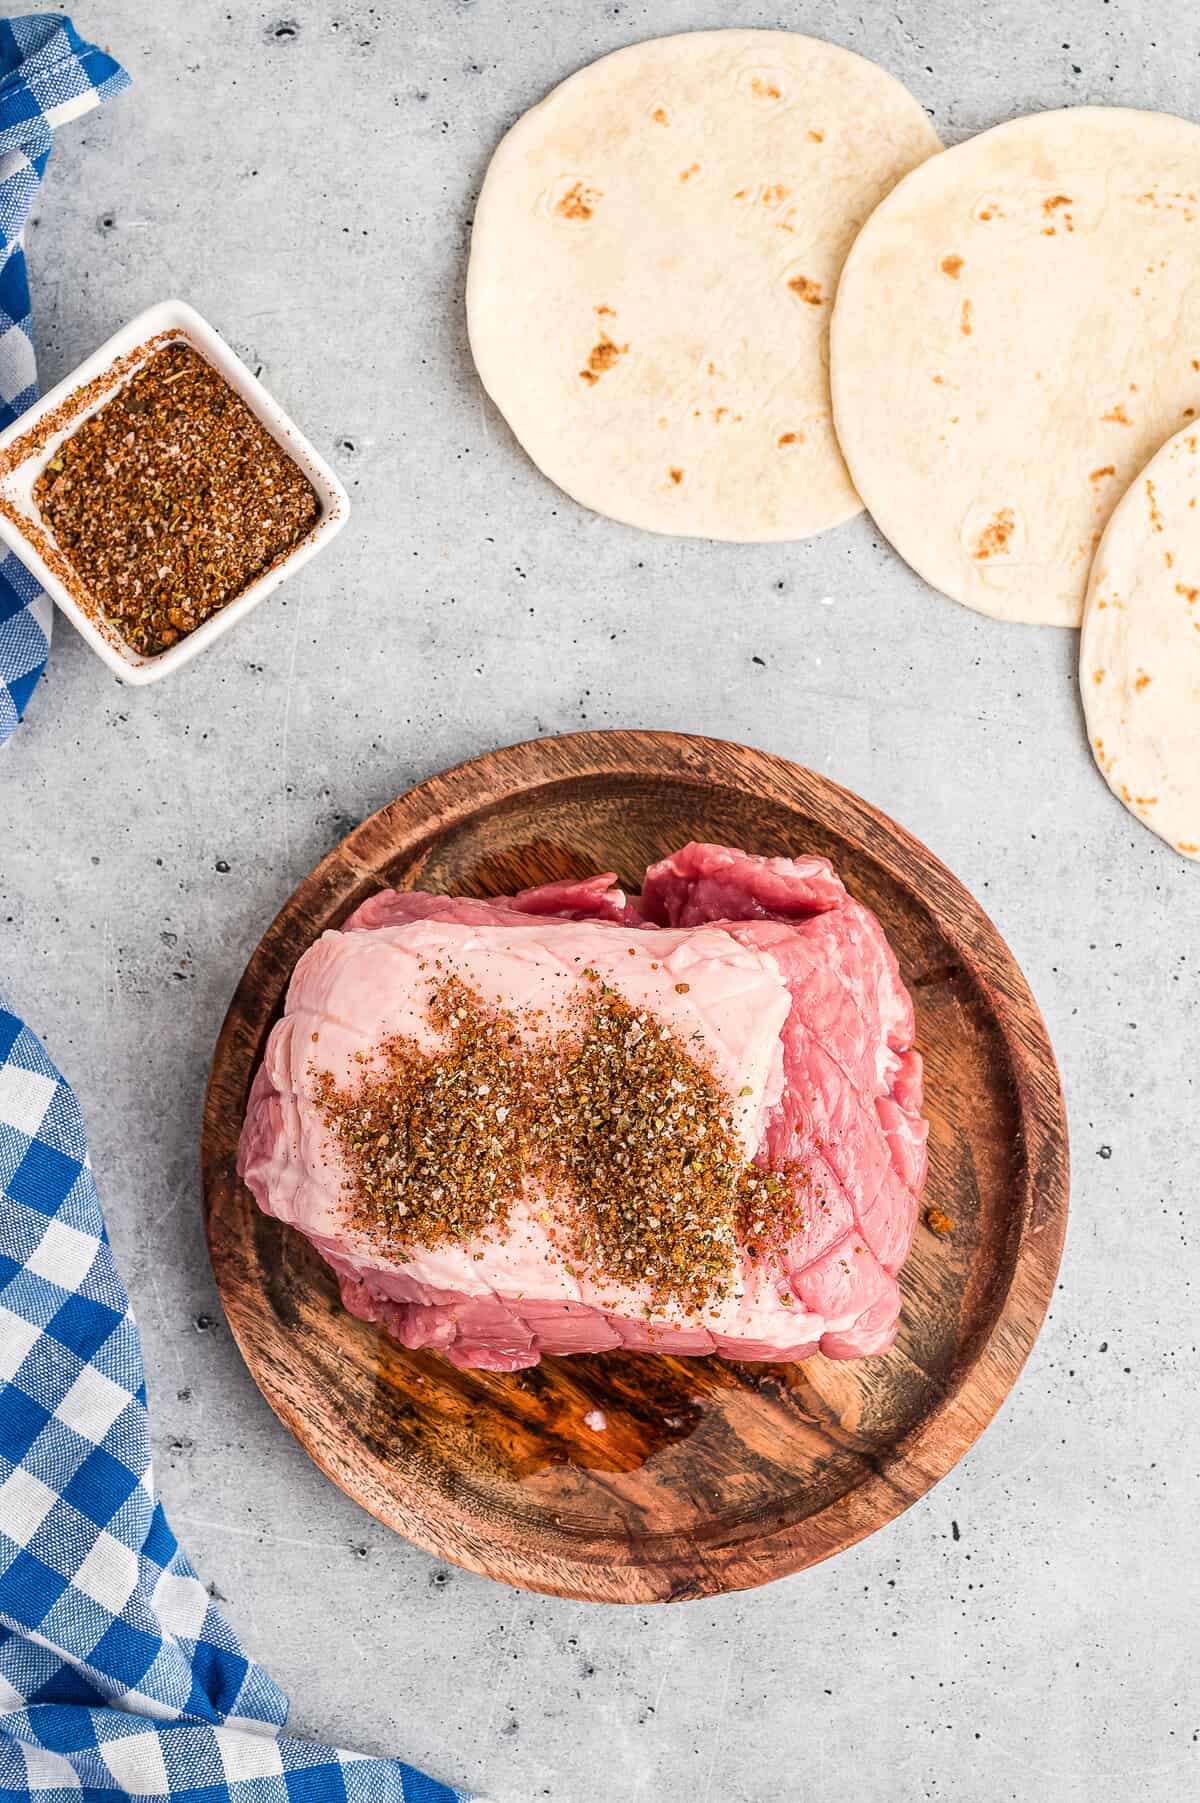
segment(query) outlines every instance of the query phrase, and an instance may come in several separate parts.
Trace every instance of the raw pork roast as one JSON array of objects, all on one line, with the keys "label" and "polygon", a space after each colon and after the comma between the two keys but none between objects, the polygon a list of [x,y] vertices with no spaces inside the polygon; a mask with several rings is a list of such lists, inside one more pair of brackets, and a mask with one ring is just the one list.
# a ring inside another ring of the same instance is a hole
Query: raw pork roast
[{"label": "raw pork roast", "polygon": [[[460,1366],[510,1370],[537,1363],[541,1356],[623,1348],[755,1360],[794,1361],[818,1350],[835,1359],[883,1353],[894,1343],[900,1304],[897,1275],[910,1247],[926,1165],[921,1060],[913,1048],[914,1010],[881,927],[821,858],[764,858],[713,845],[692,844],[648,870],[640,898],[623,894],[612,875],[559,883],[491,901],[383,891],[363,904],[340,931],[328,931],[300,960],[252,1088],[238,1168],[263,1209],[302,1231],[339,1275],[344,1306],[364,1319],[381,1321],[408,1348],[435,1347]],[[517,1010],[531,994],[551,1015],[578,994],[581,963],[684,1041],[702,1027],[710,1067],[723,1087],[748,1160],[805,1172],[807,1204],[778,1254],[767,1260],[740,1250],[736,1280],[718,1305],[700,1315],[653,1307],[644,1289],[570,1276],[552,1250],[545,1195],[514,1197],[503,1233],[463,1244],[385,1251],[352,1223],[340,1150],[314,1093],[313,1043],[318,1038],[322,1069],[349,1083],[381,1042],[401,1034],[429,1037],[423,973],[439,958],[454,966],[488,1004]],[[644,948],[653,933],[655,959],[628,955]]]}]

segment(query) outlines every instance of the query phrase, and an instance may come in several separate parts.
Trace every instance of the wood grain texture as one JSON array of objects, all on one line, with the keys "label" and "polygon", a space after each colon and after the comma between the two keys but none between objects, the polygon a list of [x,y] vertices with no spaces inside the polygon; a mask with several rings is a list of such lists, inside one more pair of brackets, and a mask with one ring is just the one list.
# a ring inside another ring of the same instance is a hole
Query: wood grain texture
[{"label": "wood grain texture", "polygon": [[[431,779],[363,822],[303,882],[265,934],[238,987],[216,1046],[203,1120],[202,1178],[211,1260],[231,1327],[263,1395],[324,1471],[375,1516],[430,1551],[503,1581],[560,1595],[620,1602],[671,1600],[751,1586],[819,1562],[885,1524],[934,1485],[977,1438],[1009,1391],[1035,1339],[1053,1289],[1067,1221],[1068,1151],[1062,1095],[1046,1031],[1025,981],[995,928],[955,878],[899,826],[830,781],[772,756],[723,742],[664,733],[610,732],[536,741],[493,753]],[[553,1360],[515,1374],[456,1371],[433,1352],[412,1353],[341,1308],[333,1275],[303,1237],[262,1214],[235,1175],[236,1146],[251,1080],[300,952],[382,885],[482,896],[608,868],[635,889],[647,864],[695,837],[778,855],[820,852],[884,924],[916,1003],[931,1128],[927,1205],[945,1209],[956,1225],[948,1240],[921,1226],[902,1278],[904,1304],[898,1346],[884,1359],[769,1365],[611,1353]],[[595,1432],[584,1418],[598,1408],[608,1424]]]}]

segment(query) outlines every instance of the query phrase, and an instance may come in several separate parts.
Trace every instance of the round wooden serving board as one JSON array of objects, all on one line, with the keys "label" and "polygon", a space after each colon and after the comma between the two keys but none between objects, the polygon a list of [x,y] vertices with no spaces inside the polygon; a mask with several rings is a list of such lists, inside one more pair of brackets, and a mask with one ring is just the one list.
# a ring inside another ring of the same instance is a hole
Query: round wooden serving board
[{"label": "round wooden serving board", "polygon": [[[952,875],[901,828],[834,783],[776,757],[718,741],[652,732],[607,732],[536,741],[497,752],[431,779],[363,822],[302,883],[264,936],[239,985],[217,1044],[205,1106],[201,1167],[212,1263],[232,1330],[266,1399],[322,1469],[375,1516],[430,1551],[503,1581],[564,1596],[622,1602],[672,1600],[756,1585],[827,1558],[888,1522],[938,1481],[980,1434],[1010,1389],[1033,1343],[1051,1295],[1067,1222],[1068,1154],[1063,1102],[1051,1047],[1028,985],[992,924]],[[635,889],[647,864],[694,838],[771,854],[823,853],[882,921],[916,1002],[931,1132],[927,1205],[946,1210],[955,1228],[940,1239],[922,1222],[902,1278],[904,1305],[898,1345],[886,1358],[782,1366],[609,1353],[556,1360],[513,1374],[457,1371],[433,1352],[413,1353],[341,1309],[334,1276],[303,1237],[261,1213],[235,1175],[236,1147],[251,1079],[300,953],[382,885],[482,896],[609,868]]]}]

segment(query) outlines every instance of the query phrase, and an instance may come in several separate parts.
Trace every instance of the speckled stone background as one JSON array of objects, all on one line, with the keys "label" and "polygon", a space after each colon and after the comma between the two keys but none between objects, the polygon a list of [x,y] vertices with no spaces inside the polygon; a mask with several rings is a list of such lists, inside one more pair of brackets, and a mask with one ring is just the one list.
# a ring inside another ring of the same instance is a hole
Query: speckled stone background
[{"label": "speckled stone background", "polygon": [[[784,6],[439,0],[372,7],[336,0],[272,10],[211,0],[79,0],[77,23],[127,62],[135,91],[62,136],[29,236],[43,379],[52,382],[144,304],[180,293],[214,320],[348,478],[357,511],[335,548],[184,674],[144,692],[121,689],[64,623],[26,724],[0,764],[0,980],[79,1089],[115,1241],[143,1328],[161,1484],[178,1529],[252,1645],[293,1695],[296,1729],[414,1758],[505,1803],[755,1803],[812,1796],[858,1803],[1156,1800],[1195,1794],[1200,1762],[1197,1336],[1200,875],[1113,802],[1087,755],[1075,689],[1073,633],[1001,627],[934,596],[860,519],[809,544],[735,548],[643,536],[581,512],[530,467],[472,379],[461,291],[472,204],[491,149],[520,112],[579,64],[638,37],[707,24],[779,25],[826,35],[883,62],[923,100],[948,142],[1028,109],[1092,101],[1200,113],[1200,10],[1169,0],[957,0]],[[286,894],[349,825],[425,774],[491,746],[588,724],[685,728],[756,743],[830,773],[897,817],[945,858],[992,912],[1032,980],[1064,1069],[1074,1142],[1073,1213],[1060,1289],[1036,1353],[999,1419],[954,1474],[907,1516],[830,1565],[749,1595],[635,1612],[540,1599],[443,1566],[375,1525],[321,1476],[262,1403],[223,1324],[203,1244],[197,1188],[197,1132],[208,1054],[243,961]]]}]

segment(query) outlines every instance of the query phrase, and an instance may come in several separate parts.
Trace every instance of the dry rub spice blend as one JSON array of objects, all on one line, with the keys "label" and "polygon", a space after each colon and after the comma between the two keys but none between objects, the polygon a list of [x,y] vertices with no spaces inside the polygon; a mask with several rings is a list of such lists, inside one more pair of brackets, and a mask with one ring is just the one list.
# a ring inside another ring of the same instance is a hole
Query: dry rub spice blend
[{"label": "dry rub spice blend", "polygon": [[540,1216],[568,1273],[648,1289],[647,1313],[672,1304],[694,1314],[725,1299],[737,1274],[739,1246],[755,1257],[780,1247],[800,1227],[806,1179],[798,1169],[768,1170],[748,1162],[734,1128],[730,1098],[699,1058],[648,1011],[638,1010],[589,969],[570,1025],[551,1034],[539,1031],[539,1018],[490,1009],[457,977],[432,976],[426,1016],[442,1038],[433,1054],[402,1038],[385,1041],[358,1081],[340,1089],[328,1071],[315,1074],[315,1094],[327,1125],[339,1141],[348,1174],[347,1205],[354,1225],[390,1251],[467,1241],[503,1230],[511,1201],[530,1182],[557,1201]]},{"label": "dry rub spice blend", "polygon": [[189,345],[175,341],[150,357],[125,386],[66,439],[37,478],[32,495],[64,558],[94,604],[136,652],[152,656],[166,649],[229,603],[298,544],[318,519],[319,501],[310,481],[219,373]]}]

